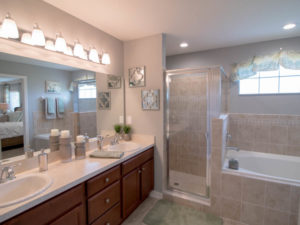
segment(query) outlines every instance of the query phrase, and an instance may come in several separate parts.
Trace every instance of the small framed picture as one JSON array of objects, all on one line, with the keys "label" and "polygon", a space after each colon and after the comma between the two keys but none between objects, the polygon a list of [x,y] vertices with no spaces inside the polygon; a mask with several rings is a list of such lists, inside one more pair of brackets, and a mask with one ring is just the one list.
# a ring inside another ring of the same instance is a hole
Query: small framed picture
[{"label": "small framed picture", "polygon": [[117,89],[121,88],[121,83],[122,81],[121,76],[111,75],[107,75],[107,87],[110,89]]},{"label": "small framed picture", "polygon": [[109,92],[98,92],[98,100],[99,110],[110,110],[111,106],[111,93]]},{"label": "small framed picture", "polygon": [[51,81],[46,81],[45,84],[45,89],[46,93],[61,93],[62,89],[61,84],[59,82]]},{"label": "small framed picture", "polygon": [[134,67],[129,69],[129,87],[133,87],[131,88],[138,87],[144,87],[145,85],[145,66],[140,66],[142,67]]},{"label": "small framed picture", "polygon": [[152,89],[148,90],[143,90],[141,91],[142,103],[142,109],[145,110],[159,110],[160,108],[160,90],[158,89]]}]

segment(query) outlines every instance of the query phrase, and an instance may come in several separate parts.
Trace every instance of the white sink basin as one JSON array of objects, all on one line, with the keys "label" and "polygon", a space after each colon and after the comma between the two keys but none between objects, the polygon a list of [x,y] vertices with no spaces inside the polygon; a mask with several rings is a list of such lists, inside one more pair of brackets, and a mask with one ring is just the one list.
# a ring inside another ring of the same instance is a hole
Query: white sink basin
[{"label": "white sink basin", "polygon": [[140,145],[134,142],[121,142],[121,143],[114,145],[112,145],[108,146],[108,150],[111,151],[116,151],[129,152],[134,151],[141,147]]},{"label": "white sink basin", "polygon": [[52,183],[52,179],[47,175],[43,174],[34,174],[30,175],[26,175],[4,183],[0,184],[0,207],[6,207],[29,199],[43,192],[48,188],[50,187]]}]

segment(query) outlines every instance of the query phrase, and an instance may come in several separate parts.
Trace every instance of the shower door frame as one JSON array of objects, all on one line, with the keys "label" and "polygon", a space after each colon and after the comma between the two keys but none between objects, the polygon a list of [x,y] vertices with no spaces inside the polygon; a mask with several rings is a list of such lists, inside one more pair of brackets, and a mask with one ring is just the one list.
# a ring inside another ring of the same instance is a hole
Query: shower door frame
[{"label": "shower door frame", "polygon": [[[187,68],[187,69],[166,70],[164,75],[165,77],[165,103],[166,101],[165,108],[165,118],[166,122],[165,122],[166,156],[166,173],[167,181],[166,186],[167,190],[179,193],[181,194],[194,196],[202,198],[209,199],[210,197],[210,174],[211,168],[210,164],[211,150],[211,144],[210,135],[211,131],[210,110],[210,103],[209,98],[210,100],[209,83],[209,68],[199,68],[191,69]],[[206,97],[207,101],[207,105],[206,109],[207,113],[206,135],[206,157],[207,155],[206,162],[206,195],[200,195],[196,193],[193,193],[172,187],[170,184],[169,159],[170,154],[169,149],[169,134],[170,136],[169,123],[170,116],[169,107],[170,105],[169,100],[169,96],[170,90],[169,81],[168,81],[170,77],[176,75],[194,74],[197,73],[208,73],[202,76],[206,76],[207,95]]]}]

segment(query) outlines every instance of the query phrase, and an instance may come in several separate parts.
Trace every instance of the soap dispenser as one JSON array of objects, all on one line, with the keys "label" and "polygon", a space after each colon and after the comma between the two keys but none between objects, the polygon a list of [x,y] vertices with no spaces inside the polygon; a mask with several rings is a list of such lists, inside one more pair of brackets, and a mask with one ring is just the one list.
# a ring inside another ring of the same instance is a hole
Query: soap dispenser
[{"label": "soap dispenser", "polygon": [[40,172],[47,171],[48,169],[48,155],[45,151],[45,149],[42,149],[40,154],[38,155],[39,167]]}]

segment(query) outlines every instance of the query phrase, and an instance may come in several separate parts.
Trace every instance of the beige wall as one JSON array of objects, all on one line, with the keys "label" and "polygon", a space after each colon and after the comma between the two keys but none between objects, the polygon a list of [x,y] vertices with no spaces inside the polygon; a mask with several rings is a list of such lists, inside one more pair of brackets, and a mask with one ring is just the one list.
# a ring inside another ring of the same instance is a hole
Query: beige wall
[{"label": "beige wall", "polygon": [[[155,167],[155,190],[162,191],[163,185],[163,157],[164,141],[163,134],[164,136],[163,105],[163,87],[164,53],[164,43],[165,39],[163,34],[152,36],[141,39],[130,41],[124,43],[124,63],[125,85],[125,100],[126,116],[132,116],[132,125],[134,133],[154,135],[156,136]],[[160,89],[160,111],[143,111],[141,107],[141,89]],[[146,66],[146,87],[138,88],[129,88],[128,81],[128,69],[135,66]]]}]

